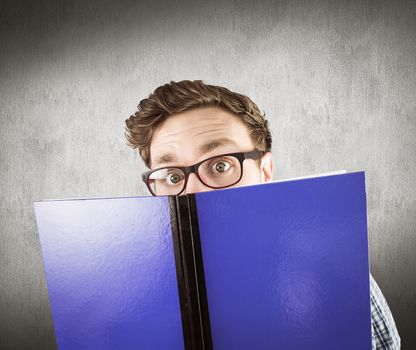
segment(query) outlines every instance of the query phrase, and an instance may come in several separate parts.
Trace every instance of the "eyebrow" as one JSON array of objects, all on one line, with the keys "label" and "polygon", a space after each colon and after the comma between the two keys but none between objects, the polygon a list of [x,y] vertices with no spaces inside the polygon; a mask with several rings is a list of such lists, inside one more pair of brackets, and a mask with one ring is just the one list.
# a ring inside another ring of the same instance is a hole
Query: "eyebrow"
[{"label": "eyebrow", "polygon": [[[235,142],[230,139],[226,138],[220,138],[218,139],[212,140],[198,147],[198,155],[203,155],[212,151],[224,145],[237,145]],[[176,162],[177,158],[175,154],[171,153],[166,153],[157,158],[155,162],[153,163],[156,165],[163,163],[169,163]]]},{"label": "eyebrow", "polygon": [[173,153],[167,153],[157,158],[155,164],[165,163],[167,163],[171,162],[176,161],[177,158],[176,157]]},{"label": "eyebrow", "polygon": [[201,155],[202,155],[212,151],[220,147],[221,146],[230,144],[235,145],[237,144],[233,141],[227,138],[221,138],[219,139],[213,140],[206,143],[200,146],[198,151],[200,156]]}]

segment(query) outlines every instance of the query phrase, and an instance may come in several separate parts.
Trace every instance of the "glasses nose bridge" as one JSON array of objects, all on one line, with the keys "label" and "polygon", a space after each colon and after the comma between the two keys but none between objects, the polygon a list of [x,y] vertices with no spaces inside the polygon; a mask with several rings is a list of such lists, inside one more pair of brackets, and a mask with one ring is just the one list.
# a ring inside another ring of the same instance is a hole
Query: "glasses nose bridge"
[{"label": "glasses nose bridge", "polygon": [[199,179],[198,170],[200,163],[190,166],[186,167],[185,166],[184,170],[186,178],[188,178],[190,174],[194,173]]}]

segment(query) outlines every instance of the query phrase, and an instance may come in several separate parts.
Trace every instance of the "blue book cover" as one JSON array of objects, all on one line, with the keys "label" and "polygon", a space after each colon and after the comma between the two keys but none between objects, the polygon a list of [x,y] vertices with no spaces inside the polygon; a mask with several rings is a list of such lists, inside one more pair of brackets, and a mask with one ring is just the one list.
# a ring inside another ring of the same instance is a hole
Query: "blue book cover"
[{"label": "blue book cover", "polygon": [[35,202],[35,208],[58,349],[345,349],[371,349],[371,328],[365,182],[364,172],[327,176],[228,189],[177,197],[142,197],[49,201]]}]

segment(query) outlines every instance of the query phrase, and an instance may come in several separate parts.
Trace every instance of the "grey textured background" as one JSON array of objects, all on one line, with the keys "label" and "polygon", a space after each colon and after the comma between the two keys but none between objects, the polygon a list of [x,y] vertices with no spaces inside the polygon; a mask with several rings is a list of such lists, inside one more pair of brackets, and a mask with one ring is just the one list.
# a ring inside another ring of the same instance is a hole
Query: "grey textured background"
[{"label": "grey textured background", "polygon": [[266,112],[273,128],[277,179],[340,169],[365,170],[367,178],[368,212],[372,271],[384,292],[394,314],[405,349],[415,345],[414,318],[416,311],[416,232],[416,175],[416,1],[238,1],[140,2],[127,0],[109,1],[1,1],[0,14],[1,211],[0,246],[0,349],[49,349],[55,346],[43,269],[32,204],[34,200],[56,198],[123,196],[146,194],[139,181],[139,174],[143,169],[136,154],[125,145],[123,133],[125,119],[134,112],[138,102],[161,84],[171,80],[198,79],[225,86],[248,95]]}]

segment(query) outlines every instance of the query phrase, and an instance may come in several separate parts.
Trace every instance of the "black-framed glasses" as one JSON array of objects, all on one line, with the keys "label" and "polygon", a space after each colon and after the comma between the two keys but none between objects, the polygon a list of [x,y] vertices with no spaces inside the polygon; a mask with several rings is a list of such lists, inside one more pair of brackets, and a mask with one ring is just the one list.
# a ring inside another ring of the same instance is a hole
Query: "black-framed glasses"
[{"label": "black-framed glasses", "polygon": [[187,167],[164,167],[148,171],[142,174],[142,178],[149,190],[154,196],[167,195],[178,195],[185,191],[190,173],[194,173],[201,182],[208,187],[215,189],[220,189],[229,187],[234,185],[240,181],[243,175],[243,163],[245,159],[250,159],[257,160],[265,153],[257,150],[247,152],[243,152],[231,153],[214,156]]}]

